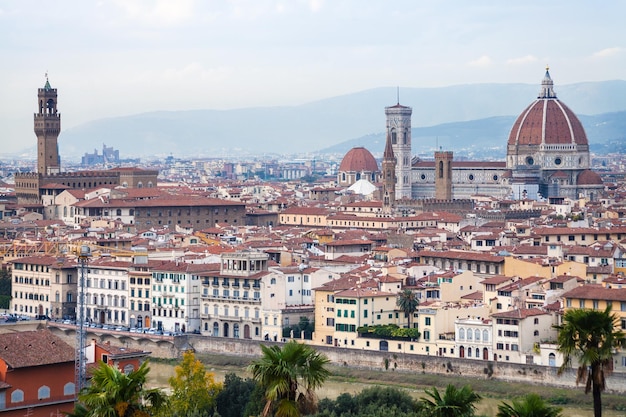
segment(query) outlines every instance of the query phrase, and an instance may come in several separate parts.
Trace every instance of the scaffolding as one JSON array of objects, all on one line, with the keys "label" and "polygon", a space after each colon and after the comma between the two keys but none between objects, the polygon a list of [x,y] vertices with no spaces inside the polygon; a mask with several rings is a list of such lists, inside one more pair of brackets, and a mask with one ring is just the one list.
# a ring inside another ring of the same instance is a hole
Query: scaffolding
[{"label": "scaffolding", "polygon": [[85,386],[86,376],[85,338],[85,289],[87,269],[87,264],[91,254],[90,246],[84,245],[81,246],[78,258],[80,267],[80,275],[79,279],[76,318],[76,340],[75,363],[75,388],[77,397]]}]

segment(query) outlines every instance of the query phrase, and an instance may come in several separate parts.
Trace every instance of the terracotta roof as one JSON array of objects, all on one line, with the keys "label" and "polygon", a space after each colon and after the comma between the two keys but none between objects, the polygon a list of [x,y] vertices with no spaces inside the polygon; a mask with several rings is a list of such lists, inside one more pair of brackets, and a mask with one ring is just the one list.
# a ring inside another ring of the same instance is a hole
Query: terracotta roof
[{"label": "terracotta roof", "polygon": [[577,185],[602,185],[603,181],[600,175],[593,171],[589,170],[585,170],[578,175],[577,180]]},{"label": "terracotta roof", "polygon": [[540,97],[523,111],[515,122],[511,130],[508,141],[508,146],[554,144],[569,144],[588,145],[587,137],[581,122],[571,110],[556,98],[556,94],[551,90],[551,80],[546,72],[550,86],[550,93]]},{"label": "terracotta roof", "polygon": [[562,295],[563,298],[576,299],[618,301],[626,301],[626,288],[606,288],[600,285],[592,284],[588,284],[573,289],[567,292]]},{"label": "terracotta roof", "polygon": [[550,313],[540,309],[535,308],[531,309],[518,309],[502,312],[494,313],[490,316],[493,318],[511,318],[522,319],[533,316],[549,314]]},{"label": "terracotta roof", "polygon": [[0,339],[0,359],[6,362],[10,369],[21,368],[45,365],[68,362],[74,362],[75,358],[75,349],[45,328],[37,331],[27,331],[11,333],[4,333]]},{"label": "terracotta roof", "polygon": [[338,170],[340,172],[361,172],[365,171],[370,172],[377,172],[379,169],[376,161],[371,153],[366,149],[362,147],[355,147],[346,154],[343,159]]}]

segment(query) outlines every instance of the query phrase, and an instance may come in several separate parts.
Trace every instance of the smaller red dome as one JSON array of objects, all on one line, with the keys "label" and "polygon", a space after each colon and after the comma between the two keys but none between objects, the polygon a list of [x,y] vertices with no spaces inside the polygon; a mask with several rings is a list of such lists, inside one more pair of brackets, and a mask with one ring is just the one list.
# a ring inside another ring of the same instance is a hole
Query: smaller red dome
[{"label": "smaller red dome", "polygon": [[372,154],[366,149],[362,147],[355,147],[348,152],[344,157],[340,165],[339,170],[341,172],[377,172],[379,169],[376,161]]},{"label": "smaller red dome", "polygon": [[599,174],[591,170],[585,170],[580,173],[577,178],[577,185],[603,185],[603,181]]}]

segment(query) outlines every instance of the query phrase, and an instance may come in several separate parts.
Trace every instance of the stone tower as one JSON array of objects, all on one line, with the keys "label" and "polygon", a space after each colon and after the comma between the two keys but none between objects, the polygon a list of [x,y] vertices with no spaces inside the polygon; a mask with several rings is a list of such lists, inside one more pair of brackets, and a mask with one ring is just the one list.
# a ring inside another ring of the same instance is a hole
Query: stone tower
[{"label": "stone tower", "polygon": [[391,144],[396,161],[396,177],[395,198],[399,200],[404,198],[408,199],[412,199],[411,186],[411,122],[412,108],[398,104],[385,108],[386,120],[386,131],[387,135],[391,140]]},{"label": "stone tower", "polygon": [[441,200],[452,200],[452,168],[453,152],[449,151],[435,151],[435,198]]},{"label": "stone tower", "polygon": [[395,157],[391,142],[391,138],[389,134],[387,134],[385,150],[384,151],[382,163],[382,173],[383,191],[382,195],[383,203],[383,212],[386,214],[391,214],[395,201],[396,173],[396,169],[397,161]]},{"label": "stone tower", "polygon": [[60,172],[60,161],[58,149],[58,136],[61,128],[60,115],[57,111],[57,90],[52,88],[46,75],[46,82],[44,88],[38,88],[38,113],[34,113],[34,131],[37,137],[37,172],[44,175],[54,174]]}]

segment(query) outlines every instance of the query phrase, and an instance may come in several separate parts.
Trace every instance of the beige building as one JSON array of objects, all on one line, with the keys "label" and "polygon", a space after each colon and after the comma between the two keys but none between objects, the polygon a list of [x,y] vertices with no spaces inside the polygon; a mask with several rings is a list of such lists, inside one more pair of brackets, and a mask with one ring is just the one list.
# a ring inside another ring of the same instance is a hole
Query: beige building
[{"label": "beige building", "polygon": [[64,258],[59,258],[48,256],[30,256],[16,259],[12,261],[12,296],[10,309],[13,314],[32,317],[41,316],[48,316],[55,319],[67,318],[76,319],[76,311],[78,272],[77,265],[75,261]]}]

